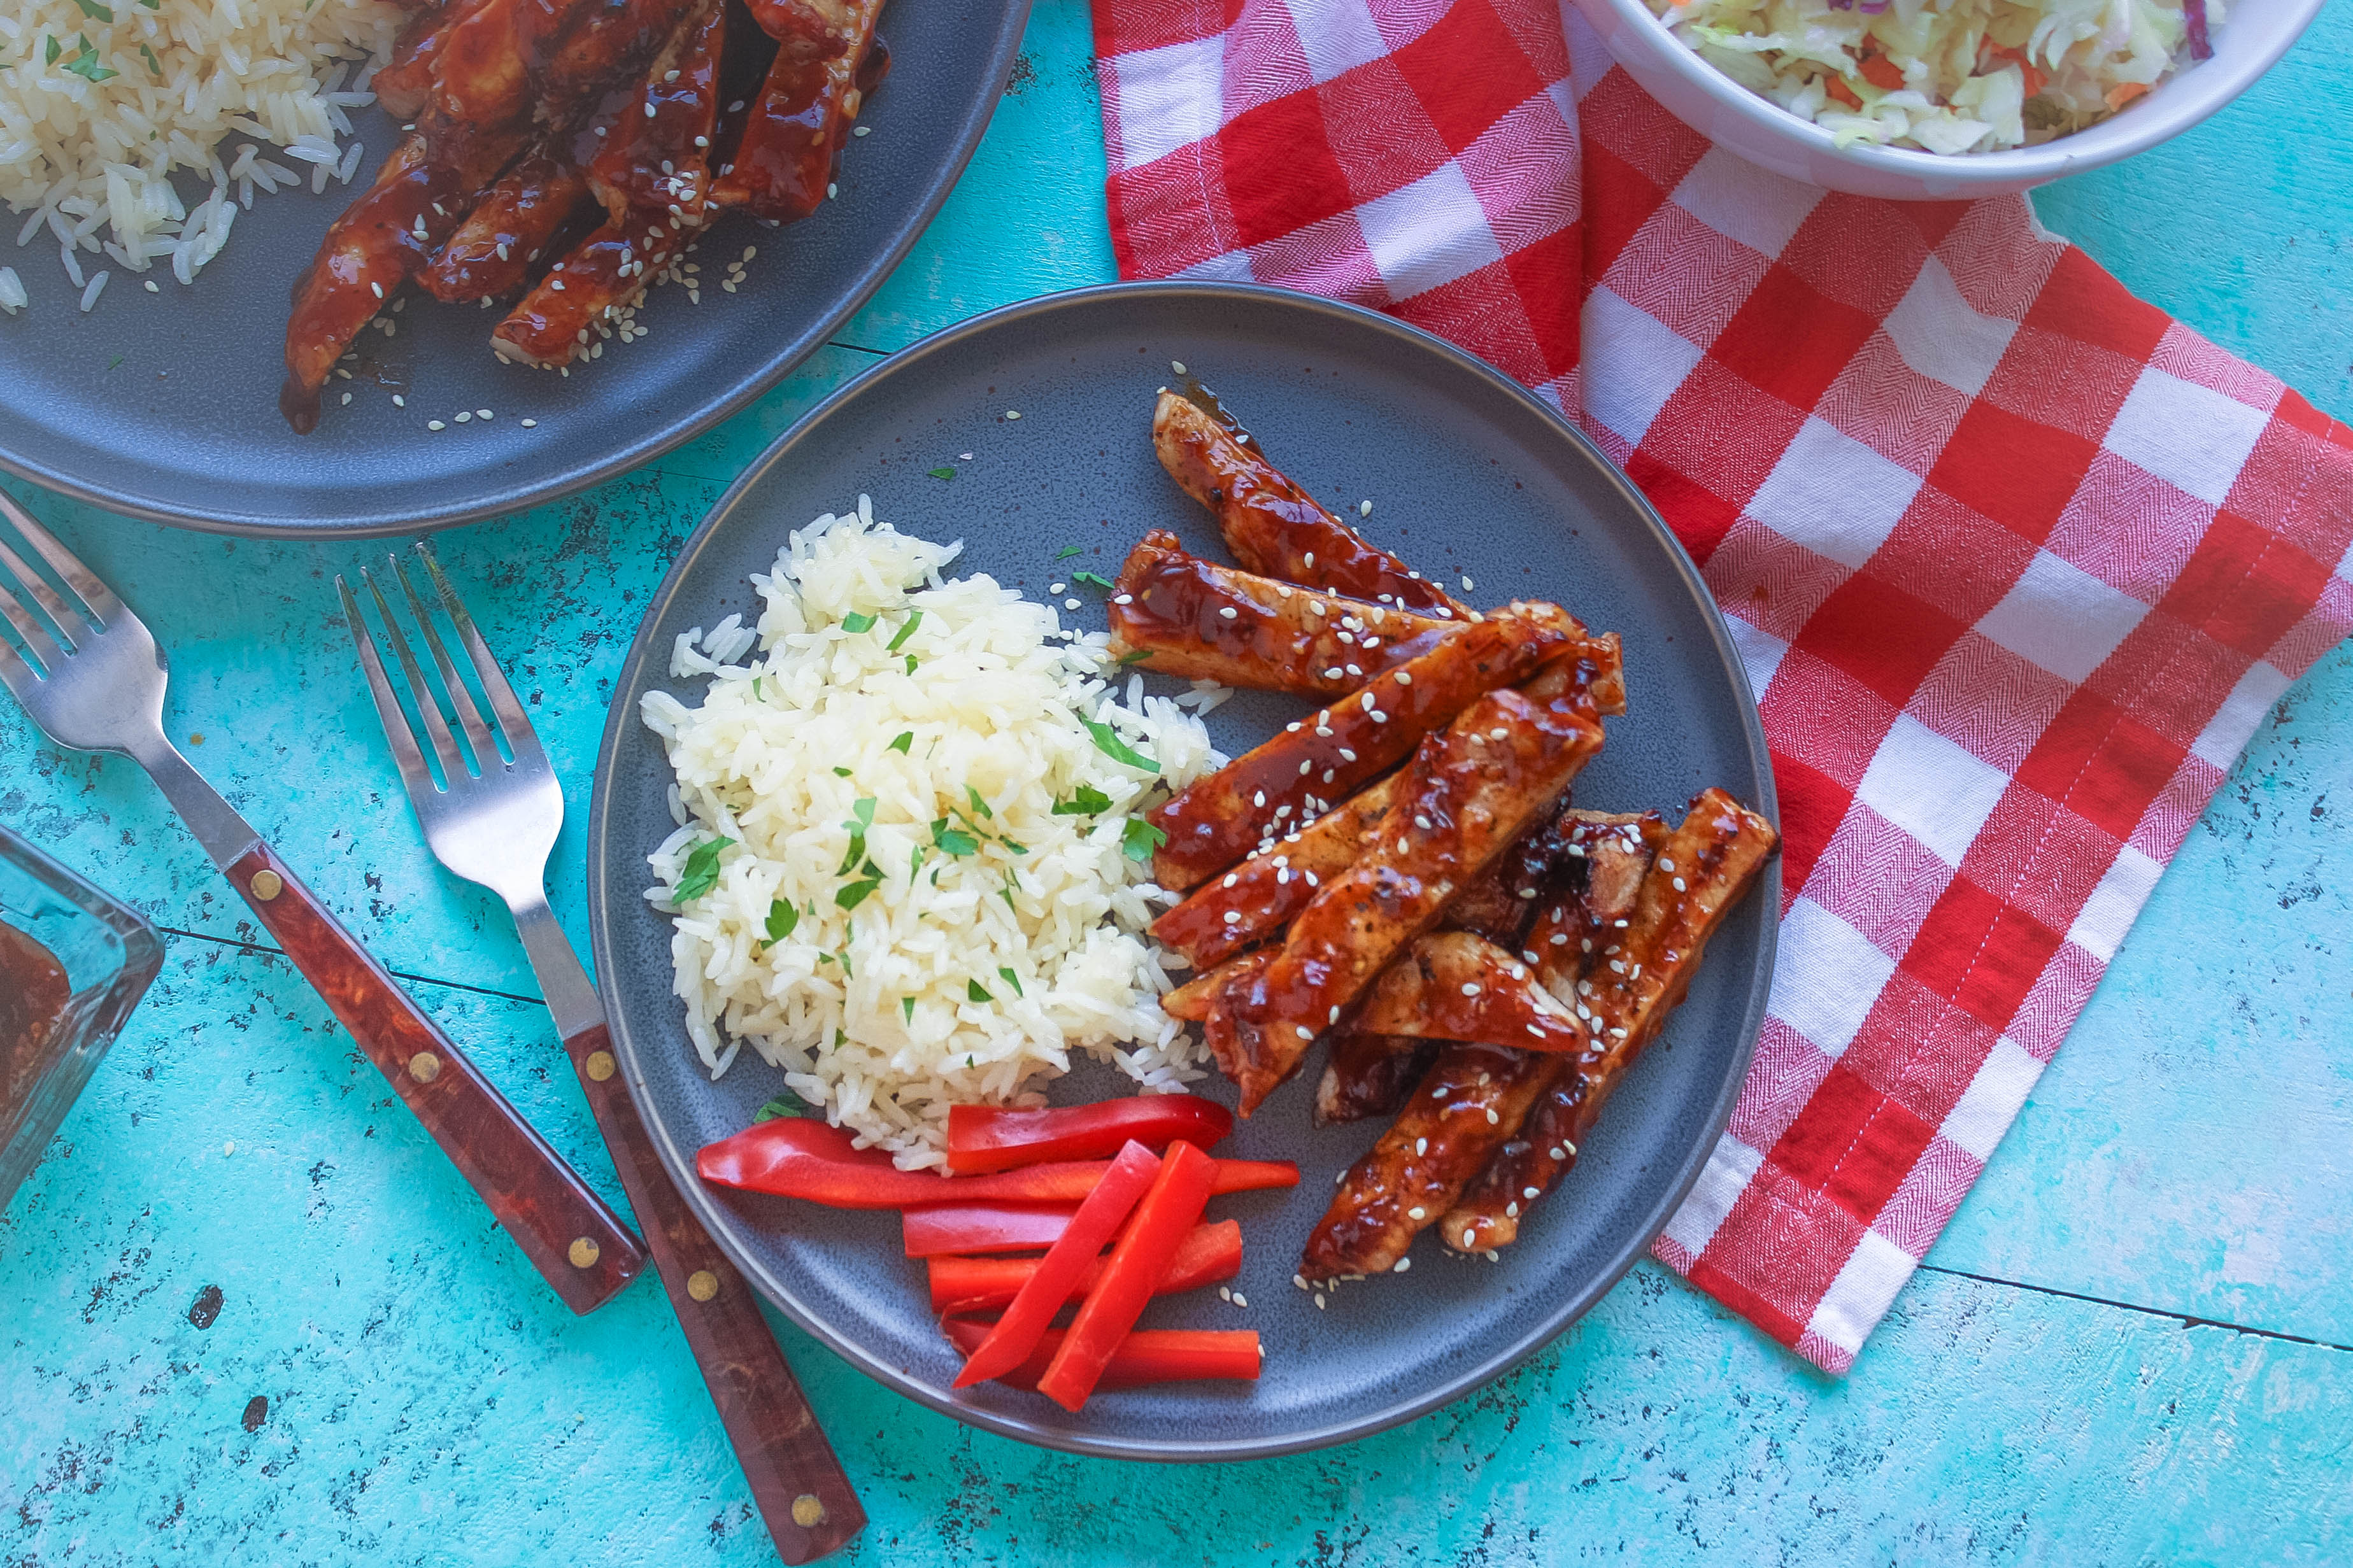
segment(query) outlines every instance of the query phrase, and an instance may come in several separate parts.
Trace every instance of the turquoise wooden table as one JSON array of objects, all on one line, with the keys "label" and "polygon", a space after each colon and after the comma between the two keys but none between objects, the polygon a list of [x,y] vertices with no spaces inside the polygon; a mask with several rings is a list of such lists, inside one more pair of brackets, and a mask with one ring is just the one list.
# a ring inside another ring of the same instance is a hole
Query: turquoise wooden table
[{"label": "turquoise wooden table", "polygon": [[[982,1436],[884,1392],[789,1327],[782,1338],[873,1516],[845,1563],[1551,1563],[1592,1561],[2260,1563],[2353,1562],[2353,648],[2339,647],[2284,698],[2175,863],[2024,1114],[1848,1378],[1828,1380],[1651,1265],[1523,1369],[1449,1408],[1359,1445],[1246,1467],[1179,1468],[1080,1460]],[[0,1564],[758,1563],[774,1561],[668,1307],[644,1284],[586,1321],[563,1310],[128,764],[55,752],[0,700],[0,820],[147,911],[168,932],[165,971],[0,1227]],[[174,651],[170,726],[196,761],[575,1163],[617,1205],[618,1190],[501,907],[437,869],[397,790],[331,588],[373,548],[258,544],[137,525],[16,489],[135,605]],[[437,549],[512,665],[575,807],[552,880],[558,913],[585,947],[580,822],[610,681],[644,601],[689,529],[740,467],[816,399],[883,354],[983,308],[1112,276],[1086,14],[1079,0],[1040,0],[1013,86],[969,174],[917,250],[836,342],[745,414],[647,469],[558,506],[443,536]],[[2159,152],[2042,194],[2040,215],[2146,295],[2343,416],[2353,408],[2353,6],[2337,0],[2295,52],[2235,108]]]}]

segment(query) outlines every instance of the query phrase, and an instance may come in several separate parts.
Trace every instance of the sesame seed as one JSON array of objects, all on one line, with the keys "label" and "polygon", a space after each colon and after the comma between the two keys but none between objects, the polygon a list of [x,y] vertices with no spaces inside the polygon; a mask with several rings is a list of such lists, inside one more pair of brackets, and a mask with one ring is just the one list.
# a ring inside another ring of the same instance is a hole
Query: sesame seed
[{"label": "sesame seed", "polygon": [[1239,613],[1237,609],[1231,606],[1220,607],[1219,614],[1222,619],[1232,620],[1238,619]]},{"label": "sesame seed", "polygon": [[1440,1099],[1444,1098],[1446,1091],[1445,1086],[1441,1085],[1432,1089],[1430,1098]]},{"label": "sesame seed", "polygon": [[1017,421],[1022,416],[1018,410],[1009,409],[1006,412],[1005,418],[1009,421]]},{"label": "sesame seed", "polygon": [[1470,1228],[1466,1227],[1461,1234],[1461,1244],[1464,1248],[1471,1248],[1474,1243],[1474,1232]]},{"label": "sesame seed", "polygon": [[1565,946],[1568,940],[1567,933],[1563,932],[1556,932],[1550,939],[1550,946]]},{"label": "sesame seed", "polygon": [[1416,1140],[1415,1149],[1417,1156],[1427,1154],[1428,1142],[1427,1137],[1420,1137]]},{"label": "sesame seed", "polygon": [[1314,1033],[1304,1025],[1294,1026],[1297,1035],[1303,1040],[1313,1039]]},{"label": "sesame seed", "polygon": [[1353,677],[1362,678],[1363,673],[1362,669],[1356,664],[1351,663],[1345,666],[1347,674]]},{"label": "sesame seed", "polygon": [[1474,591],[1475,585],[1472,578],[1465,574],[1461,579],[1462,587],[1465,592]]},{"label": "sesame seed", "polygon": [[1324,672],[1325,679],[1336,680],[1343,678],[1345,671],[1341,667],[1335,666],[1327,668]]},{"label": "sesame seed", "polygon": [[1224,922],[1229,925],[1239,924],[1242,918],[1240,912],[1236,910],[1227,910],[1224,915]]},{"label": "sesame seed", "polygon": [[1507,1217],[1517,1218],[1519,1211],[1519,1204],[1516,1200],[1507,1203],[1505,1213]]},{"label": "sesame seed", "polygon": [[835,199],[838,195],[838,184],[828,183],[827,189],[827,199]]},{"label": "sesame seed", "polygon": [[1675,870],[1674,863],[1671,858],[1662,856],[1659,858],[1658,864],[1661,869],[1672,873]]},{"label": "sesame seed", "polygon": [[1237,885],[1240,879],[1239,873],[1229,873],[1223,880],[1222,886],[1229,889]]},{"label": "sesame seed", "polygon": [[1174,360],[1170,361],[1172,373],[1181,375],[1187,374],[1187,369],[1182,362]]},{"label": "sesame seed", "polygon": [[431,431],[440,431],[446,427],[444,422],[438,420],[428,421],[427,428]]},{"label": "sesame seed", "polygon": [[1370,713],[1371,720],[1377,724],[1384,724],[1388,721],[1387,713],[1378,710],[1373,710]]},{"label": "sesame seed", "polygon": [[1240,1292],[1234,1292],[1231,1297],[1232,1303],[1239,1308],[1246,1308],[1248,1304],[1245,1297]]},{"label": "sesame seed", "polygon": [[1492,1125],[1500,1124],[1500,1117],[1497,1111],[1490,1108],[1486,1112],[1487,1121]]},{"label": "sesame seed", "polygon": [[1561,1147],[1556,1146],[1548,1152],[1551,1158],[1556,1161],[1566,1160],[1567,1155],[1566,1151]]},{"label": "sesame seed", "polygon": [[1294,1285],[1303,1291],[1309,1289],[1308,1285],[1302,1274],[1295,1273],[1293,1277]]},{"label": "sesame seed", "polygon": [[1324,1310],[1326,1304],[1324,1296],[1321,1291],[1314,1294],[1314,1303],[1319,1310]]},{"label": "sesame seed", "polygon": [[1254,792],[1253,802],[1254,806],[1262,808],[1266,803],[1265,795],[1263,791]]},{"label": "sesame seed", "polygon": [[1507,739],[1510,733],[1506,727],[1497,726],[1489,731],[1489,738],[1498,741]]},{"label": "sesame seed", "polygon": [[459,411],[453,416],[456,423],[461,424],[470,422],[472,417],[471,413],[465,411]]},{"label": "sesame seed", "polygon": [[1539,1196],[1539,1189],[1532,1185],[1524,1187],[1523,1195],[1525,1199],[1532,1201]]},{"label": "sesame seed", "polygon": [[1412,683],[1412,678],[1409,671],[1399,670],[1395,673],[1395,679],[1399,686],[1409,687]]},{"label": "sesame seed", "polygon": [[392,395],[392,401],[395,405],[405,407],[405,395],[396,394]]},{"label": "sesame seed", "polygon": [[1313,888],[1320,886],[1319,880],[1315,873],[1312,870],[1307,870],[1303,873],[1309,886]]},{"label": "sesame seed", "polygon": [[1116,605],[1124,605],[1132,604],[1134,600],[1133,595],[1127,594],[1122,594],[1115,596],[1112,602]]},{"label": "sesame seed", "polygon": [[1372,692],[1368,691],[1363,694],[1361,706],[1365,711],[1369,712],[1374,710],[1377,700]]},{"label": "sesame seed", "polygon": [[1300,721],[1293,721],[1285,726],[1285,733],[1294,733],[1299,731],[1303,727]]},{"label": "sesame seed", "polygon": [[1303,553],[1303,564],[1311,568],[1314,565],[1315,560],[1314,552],[1310,552]]},{"label": "sesame seed", "polygon": [[1367,499],[1360,501],[1359,509],[1359,515],[1367,517],[1371,514],[1373,508],[1373,502]]},{"label": "sesame seed", "polygon": [[524,428],[535,428],[538,423],[535,419],[526,417],[520,422]]},{"label": "sesame seed", "polygon": [[1054,594],[1061,594],[1066,591],[1067,584],[1058,581],[1049,584],[1049,592]]},{"label": "sesame seed", "polygon": [[1219,1286],[1219,1292],[1220,1299],[1229,1301],[1233,1299],[1230,1288],[1224,1286]]},{"label": "sesame seed", "polygon": [[1672,880],[1672,888],[1678,892],[1683,892],[1687,890],[1686,883],[1683,878],[1677,876]]},{"label": "sesame seed", "polygon": [[487,408],[474,410],[476,417],[486,421],[494,418],[493,412]]},{"label": "sesame seed", "polygon": [[1418,814],[1414,818],[1415,826],[1427,832],[1432,826],[1430,818],[1425,815]]},{"label": "sesame seed", "polygon": [[348,391],[342,394],[340,401],[341,405],[348,405],[353,401],[353,394]]},{"label": "sesame seed", "polygon": [[1419,1221],[1425,1218],[1426,1211],[1424,1207],[1417,1205],[1408,1209],[1408,1217],[1412,1220]]},{"label": "sesame seed", "polygon": [[1289,585],[1278,584],[1276,588],[1278,597],[1287,599],[1293,596],[1293,591]]}]

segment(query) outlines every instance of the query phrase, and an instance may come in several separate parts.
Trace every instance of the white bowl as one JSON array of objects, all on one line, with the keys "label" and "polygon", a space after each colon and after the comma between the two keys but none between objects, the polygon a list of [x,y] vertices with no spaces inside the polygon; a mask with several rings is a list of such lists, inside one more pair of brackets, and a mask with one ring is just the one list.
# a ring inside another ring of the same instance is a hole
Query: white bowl
[{"label": "white bowl", "polygon": [[2236,0],[2214,35],[2215,55],[2163,81],[2127,110],[2090,128],[2036,146],[1984,153],[1943,155],[1915,150],[1859,145],[1838,148],[1829,132],[1739,85],[1675,38],[1641,0],[1576,0],[1579,8],[1628,73],[1672,113],[1725,150],[1787,177],[1851,194],[1895,199],[1938,200],[1988,196],[2020,191],[2128,157],[2192,127],[2234,99],[2281,58],[2317,15],[2323,0]]}]

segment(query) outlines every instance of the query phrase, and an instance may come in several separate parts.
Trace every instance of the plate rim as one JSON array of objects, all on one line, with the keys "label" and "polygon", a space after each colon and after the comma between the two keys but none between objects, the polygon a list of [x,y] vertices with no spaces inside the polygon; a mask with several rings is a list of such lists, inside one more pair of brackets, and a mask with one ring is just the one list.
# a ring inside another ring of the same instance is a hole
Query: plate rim
[{"label": "plate rim", "polygon": [[[879,362],[811,407],[745,468],[691,531],[646,605],[613,688],[615,695],[597,749],[586,843],[592,958],[600,986],[616,972],[607,912],[612,906],[610,784],[620,748],[638,721],[623,699],[657,653],[648,636],[690,570],[741,503],[828,417],[886,380],[920,372],[924,362],[969,340],[1051,313],[1145,296],[1273,304],[1387,334],[1403,353],[1434,353],[1540,416],[1596,467],[1666,551],[1680,581],[1702,611],[1720,663],[1733,688],[1753,766],[1764,787],[1754,807],[1778,829],[1780,819],[1770,756],[1751,686],[1725,621],[1690,556],[1647,499],[1604,451],[1556,409],[1480,358],[1421,328],[1361,306],[1266,285],[1211,280],[1130,280],[1056,291],[993,309],[932,334]],[[1695,1184],[1722,1138],[1754,1057],[1778,956],[1782,857],[1774,854],[1754,894],[1762,914],[1762,959],[1744,1010],[1737,1061],[1707,1112],[1711,1131],[1684,1159],[1636,1239],[1523,1335],[1468,1369],[1375,1411],[1303,1431],[1250,1439],[1106,1438],[965,1405],[867,1351],[807,1308],[744,1247],[740,1216],[722,1205],[697,1176],[692,1157],[651,1110],[637,1042],[609,1006],[608,1026],[624,1079],[670,1177],[721,1248],[764,1298],[832,1352],[888,1389],[972,1426],[1040,1447],[1090,1457],[1169,1463],[1227,1462],[1301,1453],[1368,1437],[1451,1403],[1519,1366],[1585,1316],[1647,1252]],[[617,896],[636,899],[634,885]]]},{"label": "plate rim", "polygon": [[347,541],[438,531],[549,505],[652,463],[748,406],[806,362],[871,300],[932,225],[974,156],[1007,93],[1034,0],[1000,0],[1002,8],[981,81],[988,87],[957,127],[951,157],[934,169],[922,199],[833,310],[819,317],[797,348],[788,345],[733,392],[648,439],[600,457],[546,485],[518,484],[435,513],[378,511],[345,521],[296,521],[273,514],[177,509],[158,499],[66,472],[22,457],[0,437],[0,471],[56,494],[127,518],[210,534],[253,538]]}]

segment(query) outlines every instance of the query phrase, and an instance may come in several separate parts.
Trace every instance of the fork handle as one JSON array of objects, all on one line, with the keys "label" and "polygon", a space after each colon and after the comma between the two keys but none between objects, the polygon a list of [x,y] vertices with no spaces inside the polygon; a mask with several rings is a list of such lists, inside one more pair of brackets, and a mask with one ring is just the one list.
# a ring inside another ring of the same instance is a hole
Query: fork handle
[{"label": "fork handle", "polygon": [[665,1171],[612,1052],[607,1025],[600,1021],[564,1039],[674,1309],[780,1557],[788,1564],[808,1563],[846,1543],[863,1529],[867,1516],[759,1307],[755,1293],[709,1236]]},{"label": "fork handle", "polygon": [[222,868],[237,891],[559,1296],[577,1313],[586,1313],[608,1300],[642,1269],[646,1254],[636,1237],[265,844],[257,842]]}]

